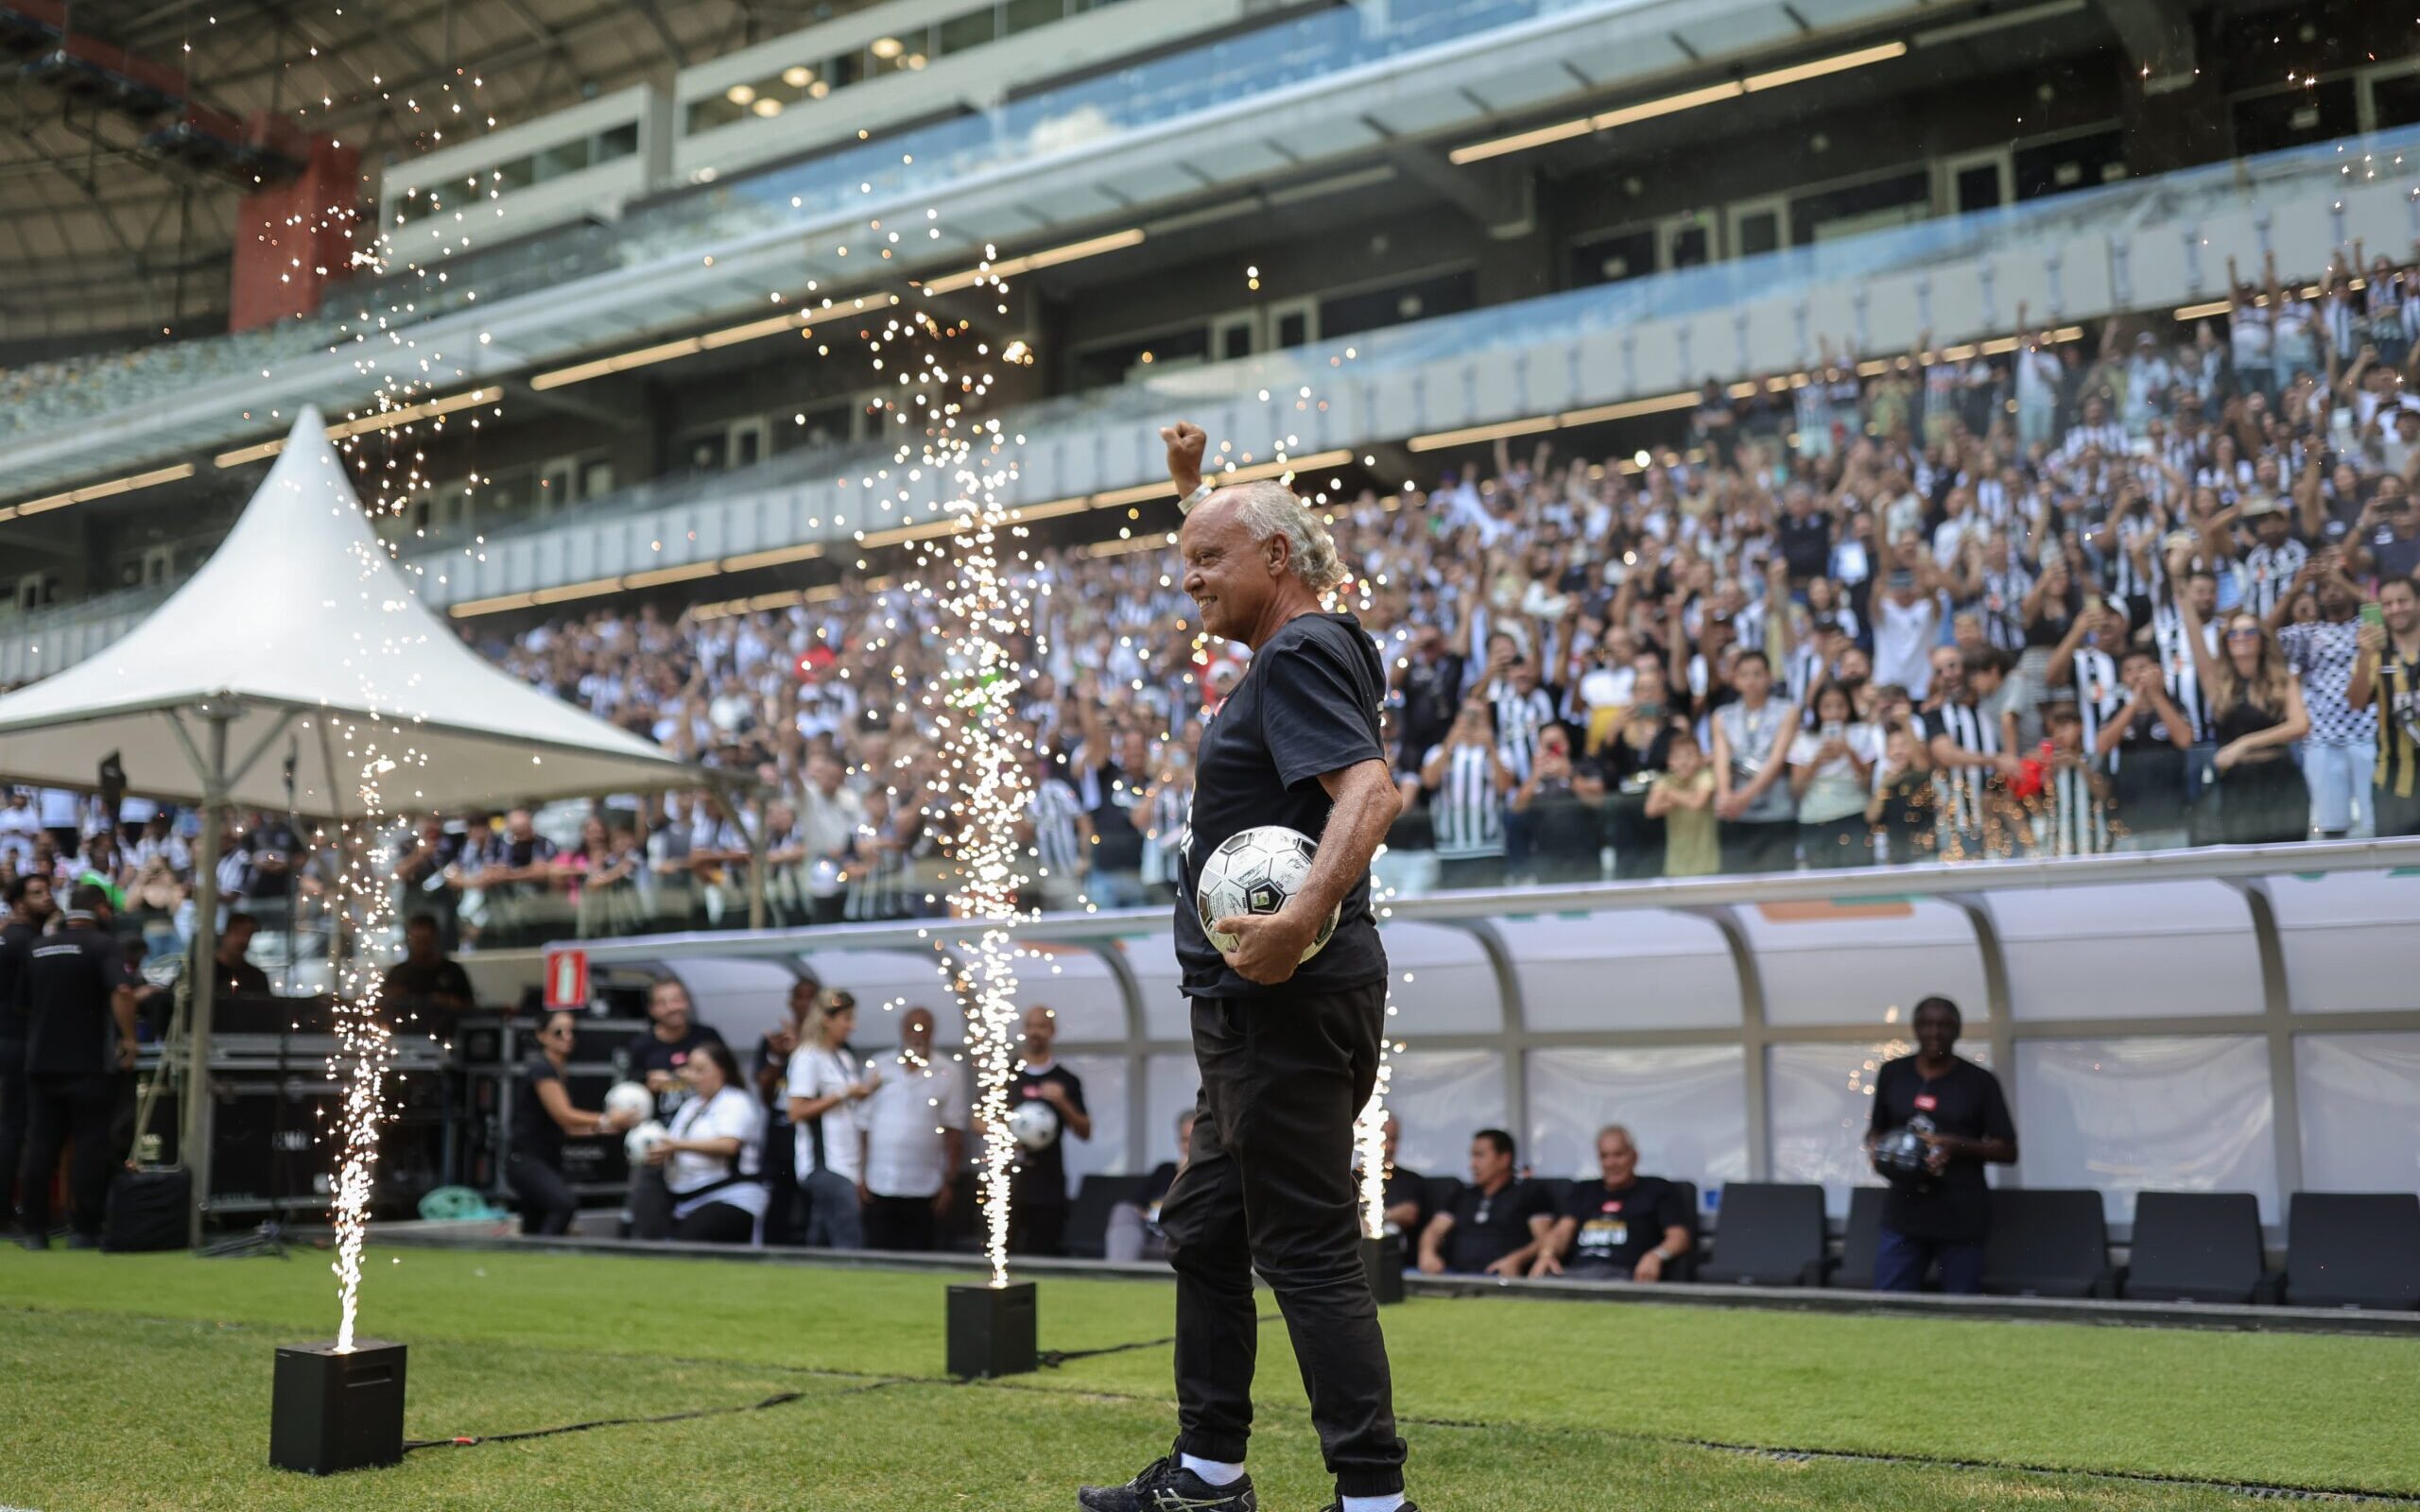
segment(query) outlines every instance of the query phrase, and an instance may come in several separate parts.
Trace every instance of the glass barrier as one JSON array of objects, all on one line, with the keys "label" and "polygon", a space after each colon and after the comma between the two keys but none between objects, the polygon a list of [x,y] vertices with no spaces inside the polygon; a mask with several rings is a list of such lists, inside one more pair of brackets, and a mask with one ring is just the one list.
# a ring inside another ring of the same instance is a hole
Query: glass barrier
[{"label": "glass barrier", "polygon": [[[2221,782],[2188,795],[2161,830],[2130,828],[2124,800],[2102,797],[2082,811],[2063,800],[2055,780],[2044,792],[1987,791],[1974,810],[1958,810],[1949,785],[1927,779],[1886,785],[1889,797],[1865,814],[1814,822],[1729,823],[1704,810],[1650,803],[1656,783],[1621,783],[1597,797],[1539,799],[1500,813],[1481,844],[1441,845],[1436,810],[1417,807],[1396,824],[1372,870],[1380,889],[1397,899],[1540,886],[1783,874],[1803,870],[1868,875],[1911,866],[1991,867],[2132,851],[2197,850],[2245,838],[2273,845],[2310,837],[2308,832],[2238,830],[2242,791]],[[482,890],[471,871],[461,886],[415,889],[398,902],[399,913],[432,913],[462,949],[527,948],[553,940],[749,928],[751,891],[746,863],[657,864],[606,886],[590,885],[573,862],[551,884]],[[931,854],[910,859],[874,884],[843,868],[776,864],[767,869],[765,923],[777,928],[944,918],[951,875],[945,860]],[[1050,914],[1173,903],[1173,885],[1125,874],[1092,876],[1065,888],[1030,885],[1024,902]]]}]

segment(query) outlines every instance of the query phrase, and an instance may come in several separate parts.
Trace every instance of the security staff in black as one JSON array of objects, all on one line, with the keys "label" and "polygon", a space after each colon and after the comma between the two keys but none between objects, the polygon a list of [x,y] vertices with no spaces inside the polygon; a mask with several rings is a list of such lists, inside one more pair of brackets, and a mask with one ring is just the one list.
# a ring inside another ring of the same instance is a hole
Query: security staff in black
[{"label": "security staff in black", "polygon": [[1917,1292],[1929,1267],[1938,1266],[1942,1291],[1957,1294],[1979,1293],[1990,1216],[1989,1192],[1982,1167],[1988,1163],[2014,1163],[2017,1158],[2016,1134],[1998,1080],[1989,1071],[1953,1054],[1962,1022],[1956,1005],[1938,995],[1918,1002],[1911,1023],[1918,1053],[1886,1062],[1876,1074],[1867,1144],[1902,1126],[1915,1126],[1929,1147],[1927,1181],[1894,1182],[1884,1202],[1876,1259],[1875,1286],[1879,1291]]},{"label": "security staff in black", "polygon": [[136,1050],[135,995],[118,942],[108,927],[110,908],[106,890],[88,883],[75,888],[60,930],[35,943],[28,954],[26,981],[30,1015],[26,1057],[29,1117],[26,1153],[20,1171],[22,1245],[30,1250],[48,1247],[50,1186],[63,1149],[72,1141],[74,1153],[68,1184],[73,1205],[71,1248],[97,1248],[114,1151],[111,1148],[112,1073],[133,1067]]},{"label": "security staff in black", "polygon": [[28,1093],[26,1082],[26,1034],[29,1024],[26,977],[31,947],[40,940],[54,912],[50,879],[38,873],[13,877],[7,892],[9,911],[0,926],[0,1225],[14,1226],[16,1215],[13,1194],[26,1143]]},{"label": "security staff in black", "polygon": [[[1257,1333],[1253,1272],[1270,1285],[1288,1325],[1323,1453],[1345,1512],[1395,1512],[1406,1505],[1386,1348],[1359,1254],[1353,1125],[1375,1084],[1388,971],[1370,903],[1369,861],[1401,807],[1382,743],[1383,666],[1370,636],[1350,615],[1322,613],[1320,599],[1345,576],[1326,529],[1283,484],[1263,481],[1211,490],[1200,484],[1203,432],[1182,423],[1162,432],[1186,516],[1179,536],[1185,589],[1207,632],[1251,648],[1251,666],[1201,733],[1173,928],[1202,1087],[1187,1160],[1161,1210],[1177,1284],[1176,1383],[1181,1432],[1173,1452],[1121,1486],[1081,1488],[1079,1503],[1091,1512],[1253,1512],[1256,1503],[1245,1468]],[[1306,882],[1277,914],[1211,920],[1236,946],[1214,949],[1196,915],[1195,882],[1205,857],[1235,833],[1267,824],[1289,827],[1318,843]],[[1323,922],[1340,907],[1332,938],[1305,960]]]}]

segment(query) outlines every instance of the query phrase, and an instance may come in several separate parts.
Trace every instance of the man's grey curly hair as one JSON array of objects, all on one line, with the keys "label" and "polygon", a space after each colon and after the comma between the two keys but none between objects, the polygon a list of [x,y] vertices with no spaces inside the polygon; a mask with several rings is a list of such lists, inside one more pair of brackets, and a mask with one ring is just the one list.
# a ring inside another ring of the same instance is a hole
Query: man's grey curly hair
[{"label": "man's grey curly hair", "polygon": [[1317,595],[1324,595],[1344,583],[1350,575],[1341,562],[1329,531],[1310,507],[1283,482],[1271,479],[1235,485],[1220,490],[1236,498],[1237,517],[1255,544],[1278,534],[1288,540],[1291,572]]}]

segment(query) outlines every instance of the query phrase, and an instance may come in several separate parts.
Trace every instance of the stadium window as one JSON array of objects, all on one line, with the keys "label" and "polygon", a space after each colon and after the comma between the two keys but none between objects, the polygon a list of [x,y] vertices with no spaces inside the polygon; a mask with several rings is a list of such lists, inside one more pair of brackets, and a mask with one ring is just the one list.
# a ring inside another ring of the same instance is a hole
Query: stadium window
[{"label": "stadium window", "polygon": [[530,186],[535,181],[536,170],[535,159],[524,156],[497,165],[493,171],[491,187],[498,193],[509,193]]},{"label": "stadium window", "polygon": [[1064,19],[1067,12],[1066,0],[1007,0],[1003,31],[1009,36]]},{"label": "stadium window", "polygon": [[845,88],[865,78],[866,55],[860,52],[841,55],[831,60],[823,73],[832,89]]},{"label": "stadium window", "polygon": [[1634,228],[1591,237],[1573,246],[1570,255],[1570,280],[1574,287],[1620,282],[1656,272],[1654,232],[1649,228]]},{"label": "stadium window", "polygon": [[687,114],[687,133],[692,134],[701,133],[748,117],[747,108],[730,101],[724,94],[718,93],[691,103]]},{"label": "stadium window", "polygon": [[1250,356],[1253,351],[1254,320],[1249,314],[1241,317],[1223,319],[1219,322],[1217,355],[1219,360],[1225,361]]},{"label": "stadium window", "polygon": [[636,154],[639,143],[639,128],[637,122],[630,122],[613,128],[599,134],[596,140],[594,161],[599,163],[607,163]]},{"label": "stadium window", "polygon": [[614,491],[615,476],[613,462],[603,459],[590,459],[582,462],[579,471],[579,498],[583,500],[597,498]]},{"label": "stadium window", "polygon": [[2114,129],[2020,146],[2012,155],[2016,199],[2021,201],[2094,187],[2125,177],[2123,133]]},{"label": "stadium window", "polygon": [[936,56],[946,56],[986,44],[994,40],[998,32],[998,17],[995,8],[988,6],[981,9],[967,12],[944,21],[936,28],[935,44]]},{"label": "stadium window", "polygon": [[1932,210],[1929,174],[1922,167],[1910,167],[1795,198],[1790,204],[1791,245],[1802,246],[1927,219]]},{"label": "stadium window", "polygon": [[1076,353],[1076,378],[1079,388],[1110,387],[1171,368],[1197,366],[1206,360],[1210,352],[1211,328],[1205,323],[1103,344]]},{"label": "stadium window", "polygon": [[2354,78],[2337,77],[2313,86],[2297,86],[2237,97],[2231,106],[2237,152],[2248,156],[2355,134],[2359,129],[2358,94]]},{"label": "stadium window", "polygon": [[2394,71],[2374,73],[2364,80],[2367,93],[2368,113],[2363,125],[2364,130],[2383,130],[2420,123],[2420,69],[2402,64]]},{"label": "stadium window", "polygon": [[1319,306],[1318,326],[1322,338],[1334,338],[1396,324],[1462,312],[1476,306],[1476,273],[1468,268],[1322,300]]},{"label": "stadium window", "polygon": [[590,164],[592,144],[586,137],[542,149],[536,157],[535,181],[544,182],[585,170]]}]

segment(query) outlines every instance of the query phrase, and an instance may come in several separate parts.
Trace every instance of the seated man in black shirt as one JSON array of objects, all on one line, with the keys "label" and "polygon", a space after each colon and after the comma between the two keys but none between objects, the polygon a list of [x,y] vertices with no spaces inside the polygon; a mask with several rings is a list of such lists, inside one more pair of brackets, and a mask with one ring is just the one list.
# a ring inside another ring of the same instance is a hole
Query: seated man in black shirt
[{"label": "seated man in black shirt", "polygon": [[438,920],[430,914],[415,914],[406,921],[405,932],[406,956],[384,974],[381,1001],[387,1005],[434,1008],[450,1013],[468,1011],[475,1006],[470,981],[461,965],[442,953]]},{"label": "seated man in black shirt", "polygon": [[1602,1178],[1573,1186],[1530,1270],[1531,1277],[1565,1275],[1581,1279],[1651,1282],[1664,1279],[1665,1268],[1690,1247],[1687,1201],[1680,1187],[1661,1177],[1637,1176],[1638,1152],[1626,1127],[1613,1124],[1600,1130],[1596,1141]]},{"label": "seated man in black shirt", "polygon": [[1516,1178],[1513,1137],[1499,1129],[1481,1129],[1474,1137],[1470,1152],[1471,1182],[1461,1194],[1452,1211],[1441,1211],[1430,1219],[1420,1240],[1419,1268],[1426,1274],[1458,1273],[1495,1275],[1509,1280],[1525,1276],[1554,1220],[1551,1205],[1543,1189]]},{"label": "seated man in black shirt", "polygon": [[2015,1131],[1999,1084],[1992,1073],[1952,1053],[1962,1023],[1959,1009],[1946,998],[1932,996],[1916,1004],[1912,1023],[1918,1054],[1885,1062],[1876,1078],[1867,1144],[1902,1126],[1913,1126],[1929,1147],[1927,1177],[1913,1181],[1895,1180],[1884,1202],[1875,1270],[1876,1291],[1918,1291],[1928,1267],[1937,1263],[1945,1293],[1979,1293],[1990,1211],[1984,1163],[2014,1163],[2017,1158]]}]

